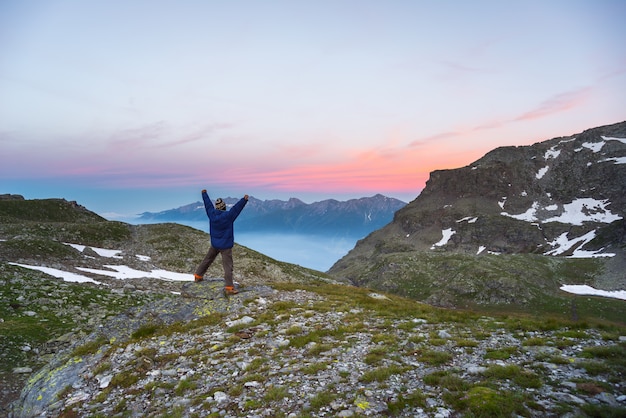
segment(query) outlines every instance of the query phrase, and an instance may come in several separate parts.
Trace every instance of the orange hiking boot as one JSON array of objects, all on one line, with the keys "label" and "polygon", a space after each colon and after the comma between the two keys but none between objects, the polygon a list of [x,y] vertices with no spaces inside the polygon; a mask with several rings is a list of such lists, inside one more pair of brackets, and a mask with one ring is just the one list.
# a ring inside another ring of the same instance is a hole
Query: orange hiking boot
[{"label": "orange hiking boot", "polygon": [[239,291],[232,286],[225,286],[224,289],[224,293],[227,295],[234,295],[239,293]]},{"label": "orange hiking boot", "polygon": [[202,276],[195,274],[194,275],[194,280],[195,282],[199,282],[203,281],[203,276]]}]

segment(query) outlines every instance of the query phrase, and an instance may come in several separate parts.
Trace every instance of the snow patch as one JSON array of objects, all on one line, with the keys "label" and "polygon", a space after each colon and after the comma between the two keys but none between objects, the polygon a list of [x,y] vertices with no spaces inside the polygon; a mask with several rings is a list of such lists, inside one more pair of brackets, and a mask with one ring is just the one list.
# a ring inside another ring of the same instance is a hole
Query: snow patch
[{"label": "snow patch", "polygon": [[89,247],[100,256],[102,257],[113,258],[118,258],[120,259],[124,257],[118,255],[123,251],[119,250],[113,250],[94,247]]},{"label": "snow patch", "polygon": [[601,136],[602,139],[606,141],[612,140],[614,141],[618,141],[624,144],[626,144],[626,138],[622,138],[612,137]]},{"label": "snow patch", "polygon": [[539,202],[533,202],[532,206],[525,212],[520,214],[514,215],[510,214],[506,212],[501,212],[501,215],[510,217],[512,218],[529,222],[533,222],[538,220],[536,217],[536,213],[539,208]]},{"label": "snow patch", "polygon": [[622,290],[616,291],[609,291],[599,290],[587,285],[564,285],[559,288],[566,292],[575,294],[580,295],[585,295],[600,296],[621,299],[626,301],[626,291]]},{"label": "snow patch", "polygon": [[596,153],[600,151],[605,144],[605,142],[600,142],[594,143],[586,142],[581,145],[585,148],[591,149],[590,150],[595,153]]},{"label": "snow patch", "polygon": [[[613,213],[605,207],[611,203],[607,200],[599,200],[591,198],[580,198],[574,200],[570,203],[563,205],[563,213],[557,216],[543,220],[542,223],[557,222],[580,226],[585,222],[591,222],[610,223],[614,221],[622,219],[619,215]],[[540,208],[539,202],[534,201],[530,208],[523,213],[519,214],[510,214],[506,212],[501,212],[501,215],[524,221],[533,222],[540,221],[537,217],[537,212]],[[546,207],[543,209],[552,211],[557,210],[557,206],[553,204]]]},{"label": "snow patch", "polygon": [[542,168],[536,173],[536,179],[540,179],[544,177],[544,176],[547,172],[549,170],[549,166],[546,166]]},{"label": "snow patch", "polygon": [[430,249],[434,249],[436,247],[442,246],[447,244],[450,239],[456,232],[451,229],[453,228],[449,228],[441,231],[443,236],[441,240],[433,245]]},{"label": "snow patch", "polygon": [[568,232],[563,233],[553,241],[548,243],[549,245],[557,247],[543,254],[546,255],[552,255],[554,256],[562,254],[568,251],[576,246],[576,247],[572,254],[569,258],[586,258],[609,257],[615,256],[615,253],[609,253],[599,254],[602,249],[595,251],[590,251],[582,250],[581,248],[595,238],[596,231],[592,230],[582,236],[571,239],[568,238]]},{"label": "snow patch", "polygon": [[547,219],[542,223],[555,222],[568,223],[574,225],[582,225],[585,221],[593,222],[610,223],[623,218],[618,215],[613,213],[605,207],[611,203],[607,199],[603,200],[598,200],[591,198],[579,198],[564,206],[564,211],[561,215]]},{"label": "snow patch", "polygon": [[126,279],[145,278],[152,278],[176,281],[190,281],[190,274],[173,272],[164,270],[153,270],[149,272],[134,269],[124,265],[106,265],[103,266],[112,270],[106,270],[96,269],[77,267],[77,269],[86,272],[111,277],[122,280]]},{"label": "snow patch", "polygon": [[604,162],[608,162],[613,161],[615,165],[616,164],[626,164],[626,157],[609,157],[611,158],[606,158],[598,161],[598,163]]},{"label": "snow patch", "polygon": [[[123,250],[114,250],[101,248],[90,246],[90,248],[100,256],[110,258],[116,258],[120,259],[124,257],[119,255]],[[80,244],[64,243],[65,245],[69,245],[77,250],[82,253],[88,247]]]},{"label": "snow patch", "polygon": [[562,150],[555,150],[556,146],[554,146],[547,150],[544,156],[545,161],[546,160],[551,159],[549,158],[555,159],[560,155],[561,151]]},{"label": "snow patch", "polygon": [[70,282],[85,283],[89,282],[90,283],[101,284],[103,283],[94,280],[89,277],[53,268],[15,263],[10,262],[9,264],[21,267],[28,269],[40,271],[47,274],[64,280],[65,281]]},{"label": "snow patch", "polygon": [[63,243],[66,245],[70,246],[75,249],[79,251],[79,252],[83,252],[86,247],[85,245],[75,244],[67,243]]},{"label": "snow patch", "polygon": [[477,221],[478,217],[465,217],[461,219],[456,221],[458,223],[466,221],[469,223],[475,223]]}]

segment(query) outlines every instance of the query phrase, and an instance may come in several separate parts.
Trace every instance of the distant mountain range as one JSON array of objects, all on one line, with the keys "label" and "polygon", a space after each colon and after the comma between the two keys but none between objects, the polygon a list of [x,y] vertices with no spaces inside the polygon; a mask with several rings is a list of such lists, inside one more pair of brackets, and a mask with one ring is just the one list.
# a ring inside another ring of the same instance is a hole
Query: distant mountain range
[{"label": "distant mountain range", "polygon": [[[261,200],[251,197],[237,220],[236,227],[238,232],[265,232],[294,233],[339,236],[364,236],[384,226],[392,221],[395,212],[407,205],[405,202],[378,194],[374,196],[342,201],[330,199],[308,204],[296,198],[292,198],[286,201],[280,200]],[[140,214],[140,221],[181,222],[208,221],[203,203],[200,201],[176,208],[155,213],[147,212]],[[228,197],[224,199],[229,207],[240,199]]]}]

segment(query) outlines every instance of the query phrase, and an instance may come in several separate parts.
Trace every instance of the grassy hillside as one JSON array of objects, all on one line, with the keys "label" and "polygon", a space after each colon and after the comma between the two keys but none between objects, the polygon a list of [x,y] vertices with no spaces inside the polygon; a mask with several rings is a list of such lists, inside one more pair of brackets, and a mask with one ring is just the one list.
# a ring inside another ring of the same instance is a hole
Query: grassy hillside
[{"label": "grassy hillside", "polygon": [[[391,252],[380,256],[375,261],[363,259],[360,263],[353,263],[342,271],[342,276],[351,278],[358,285],[386,291],[438,306],[469,309],[486,312],[515,312],[541,316],[548,315],[584,321],[608,321],[626,324],[626,302],[614,299],[574,295],[558,290],[562,284],[593,284],[604,266],[596,259],[576,259],[554,258],[531,254],[477,256],[439,252],[416,252],[409,255],[405,252]],[[367,276],[367,280],[359,279]]]}]

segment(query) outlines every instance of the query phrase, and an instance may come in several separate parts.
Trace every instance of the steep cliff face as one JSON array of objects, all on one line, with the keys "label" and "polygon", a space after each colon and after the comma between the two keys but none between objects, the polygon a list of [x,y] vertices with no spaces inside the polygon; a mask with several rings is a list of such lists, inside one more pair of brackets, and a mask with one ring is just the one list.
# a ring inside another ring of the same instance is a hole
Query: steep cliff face
[{"label": "steep cliff face", "polygon": [[393,254],[395,270],[400,262],[405,272],[417,269],[418,255],[430,256],[459,255],[479,257],[528,254],[571,259],[591,259],[602,264],[593,276],[593,283],[608,288],[626,288],[625,267],[626,140],[626,122],[592,129],[573,136],[556,138],[529,146],[497,148],[466,167],[432,172],[424,190],[416,199],[395,214],[393,222],[360,241],[352,251],[333,266],[329,272],[335,276],[352,280],[356,284],[384,287],[381,270],[389,269],[388,255]]}]

